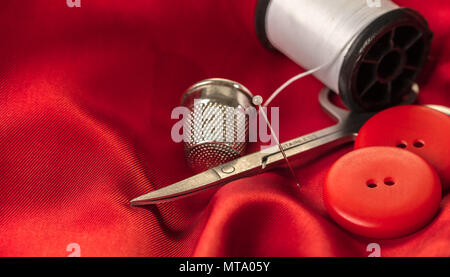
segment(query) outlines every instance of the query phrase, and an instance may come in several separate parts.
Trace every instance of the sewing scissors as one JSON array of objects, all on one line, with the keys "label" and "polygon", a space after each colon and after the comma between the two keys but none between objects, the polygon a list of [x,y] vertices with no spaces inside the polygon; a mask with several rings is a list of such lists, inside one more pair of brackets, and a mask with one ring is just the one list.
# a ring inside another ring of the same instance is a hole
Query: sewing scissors
[{"label": "sewing scissors", "polygon": [[[131,200],[131,205],[136,206],[155,204],[172,201],[221,185],[225,184],[238,179],[255,175],[283,165],[285,160],[278,146],[272,146],[272,147],[241,157],[229,162],[210,169],[186,179],[160,189],[151,192]],[[283,143],[281,145],[288,159],[296,166],[309,161],[334,148],[354,141],[360,129],[369,118],[376,114],[376,112],[360,113],[353,112],[340,108],[331,102],[330,97],[333,92],[327,88],[323,88],[319,94],[319,102],[322,108],[326,113],[337,121],[335,125],[291,140]],[[418,94],[418,86],[415,85],[409,97],[405,100],[403,104],[410,104],[414,102]],[[438,110],[450,116],[450,108],[437,105],[428,105],[428,107]]]}]

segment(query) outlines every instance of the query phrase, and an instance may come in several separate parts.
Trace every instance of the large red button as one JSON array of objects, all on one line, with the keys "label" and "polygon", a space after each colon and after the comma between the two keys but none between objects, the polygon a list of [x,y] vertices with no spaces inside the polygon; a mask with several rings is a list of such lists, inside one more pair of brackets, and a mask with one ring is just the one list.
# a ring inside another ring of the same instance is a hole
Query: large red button
[{"label": "large red button", "polygon": [[421,106],[406,105],[408,106],[399,106],[388,109],[377,114],[367,121],[365,125],[361,128],[355,143],[355,149],[371,146],[394,146],[408,150],[419,155],[429,162],[437,171],[442,183],[444,191],[450,187],[450,117],[433,109]]},{"label": "large red button", "polygon": [[368,237],[383,239],[393,238],[406,235],[420,229],[430,221],[438,210],[441,197],[441,185],[436,172],[423,158],[411,152],[392,147],[369,147],[356,150],[343,156],[333,165],[328,173],[324,187],[324,199],[325,205],[331,217],[344,228],[356,234]]}]

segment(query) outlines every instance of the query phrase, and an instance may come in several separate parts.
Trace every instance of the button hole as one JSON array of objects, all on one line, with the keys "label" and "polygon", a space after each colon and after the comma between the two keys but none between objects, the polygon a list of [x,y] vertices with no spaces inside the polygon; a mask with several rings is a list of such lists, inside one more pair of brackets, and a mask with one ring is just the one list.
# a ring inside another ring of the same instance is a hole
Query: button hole
[{"label": "button hole", "polygon": [[394,185],[395,183],[394,179],[390,177],[388,177],[384,179],[384,184],[390,186]]},{"label": "button hole", "polygon": [[421,140],[418,140],[414,141],[414,142],[413,146],[417,148],[421,148],[425,146],[425,143]]},{"label": "button hole", "polygon": [[401,141],[395,145],[399,148],[405,149],[407,147],[407,143],[405,141]]},{"label": "button hole", "polygon": [[377,186],[377,185],[375,181],[376,180],[371,179],[366,182],[367,187],[372,188],[378,187]]}]

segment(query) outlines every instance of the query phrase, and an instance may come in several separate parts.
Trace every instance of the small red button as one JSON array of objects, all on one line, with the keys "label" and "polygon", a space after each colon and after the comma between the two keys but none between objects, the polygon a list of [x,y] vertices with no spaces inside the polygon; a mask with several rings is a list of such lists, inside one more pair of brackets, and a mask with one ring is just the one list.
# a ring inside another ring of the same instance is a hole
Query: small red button
[{"label": "small red button", "polygon": [[438,210],[441,197],[441,185],[436,172],[423,158],[411,152],[392,147],[367,147],[350,152],[339,159],[329,170],[324,187],[324,199],[325,205],[331,217],[344,228],[354,233],[367,237],[385,239],[403,236],[418,230],[428,223]]},{"label": "small red button", "polygon": [[377,114],[367,121],[365,125],[361,128],[355,142],[355,149],[371,146],[395,146],[415,153],[419,155],[429,162],[436,170],[441,179],[443,190],[450,188],[450,117],[433,109],[421,106],[406,105],[408,106],[399,106],[388,109]]}]

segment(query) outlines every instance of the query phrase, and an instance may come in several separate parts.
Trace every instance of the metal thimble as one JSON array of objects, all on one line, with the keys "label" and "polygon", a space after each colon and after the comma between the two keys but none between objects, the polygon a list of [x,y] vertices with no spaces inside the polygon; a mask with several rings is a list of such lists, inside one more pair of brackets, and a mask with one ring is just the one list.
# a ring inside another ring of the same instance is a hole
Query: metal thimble
[{"label": "metal thimble", "polygon": [[246,112],[249,107],[253,107],[252,102],[252,96],[248,89],[236,82],[224,79],[208,79],[195,84],[186,91],[182,98],[181,105],[188,108],[190,112],[188,117],[184,120],[184,143],[185,155],[188,165],[196,172],[204,171],[235,159],[241,156],[245,153],[248,139],[248,115]]}]

